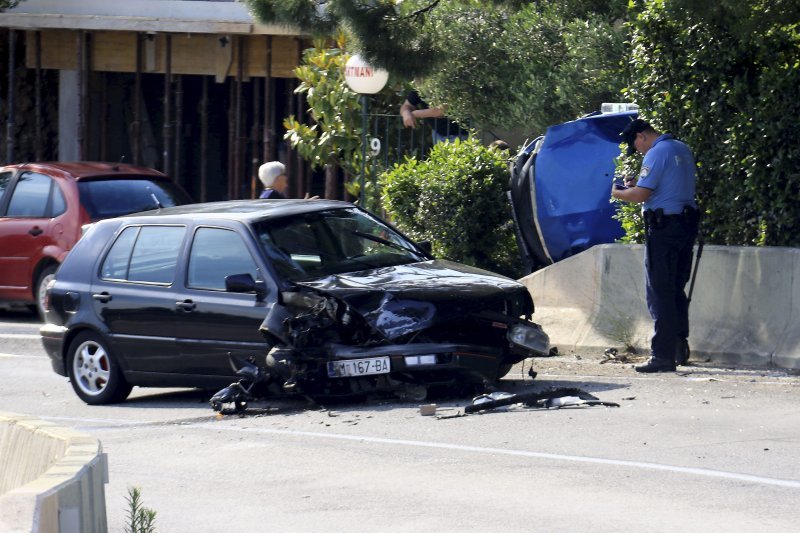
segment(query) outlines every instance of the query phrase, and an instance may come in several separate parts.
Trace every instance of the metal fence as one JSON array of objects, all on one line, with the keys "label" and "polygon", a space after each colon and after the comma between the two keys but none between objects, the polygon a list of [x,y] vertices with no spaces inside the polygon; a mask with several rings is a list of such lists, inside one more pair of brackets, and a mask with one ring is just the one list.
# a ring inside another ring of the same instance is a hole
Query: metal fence
[{"label": "metal fence", "polygon": [[416,128],[405,128],[402,119],[399,115],[373,114],[369,118],[367,148],[369,159],[375,175],[381,171],[403,161],[407,157],[421,158],[427,154],[432,144],[431,128],[421,121]]},{"label": "metal fence", "polygon": [[434,143],[432,132],[436,128],[438,121],[448,120],[443,118],[419,120],[416,127],[412,128],[405,127],[401,116],[392,114],[369,114],[367,134],[367,167],[365,171],[367,181],[366,186],[366,206],[375,207],[379,204],[378,193],[372,185],[379,175],[396,164],[401,163],[408,158],[414,158],[421,159],[427,156]]}]

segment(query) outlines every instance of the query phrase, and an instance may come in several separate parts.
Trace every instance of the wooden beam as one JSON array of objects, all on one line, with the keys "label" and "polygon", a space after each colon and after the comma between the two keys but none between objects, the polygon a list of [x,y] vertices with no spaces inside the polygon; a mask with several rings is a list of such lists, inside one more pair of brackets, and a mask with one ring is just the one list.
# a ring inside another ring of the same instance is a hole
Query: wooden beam
[{"label": "wooden beam", "polygon": [[[226,77],[235,77],[238,70],[239,56],[230,36],[205,34],[170,34],[172,43],[172,74],[213,75],[220,81]],[[248,35],[237,37],[243,40],[243,74],[245,78],[266,76],[266,64],[271,70],[271,77],[293,78],[302,49],[309,44],[297,38],[281,36]],[[94,31],[92,35],[93,45],[89,60],[93,71],[124,72],[136,73],[136,53],[137,41],[135,32]],[[74,52],[75,34],[73,30],[54,29],[41,31],[41,69],[77,70],[78,66]],[[165,73],[164,51],[167,34],[147,35],[152,41],[154,63],[145,65],[145,72]],[[35,32],[27,31],[28,41],[26,63],[29,68],[35,68]],[[271,59],[267,57],[267,52],[271,48]],[[266,42],[271,38],[271,47]]]}]

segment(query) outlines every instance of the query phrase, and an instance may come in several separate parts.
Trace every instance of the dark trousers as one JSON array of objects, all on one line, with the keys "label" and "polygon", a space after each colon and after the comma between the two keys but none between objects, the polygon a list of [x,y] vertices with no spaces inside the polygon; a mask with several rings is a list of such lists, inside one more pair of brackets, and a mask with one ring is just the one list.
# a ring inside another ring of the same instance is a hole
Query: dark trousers
[{"label": "dark trousers", "polygon": [[652,224],[647,230],[645,261],[647,306],[654,321],[654,335],[651,341],[651,351],[654,358],[673,363],[679,341],[689,337],[688,301],[684,290],[686,284],[690,279],[694,244],[697,236],[697,225],[681,216],[668,216],[655,228]]}]

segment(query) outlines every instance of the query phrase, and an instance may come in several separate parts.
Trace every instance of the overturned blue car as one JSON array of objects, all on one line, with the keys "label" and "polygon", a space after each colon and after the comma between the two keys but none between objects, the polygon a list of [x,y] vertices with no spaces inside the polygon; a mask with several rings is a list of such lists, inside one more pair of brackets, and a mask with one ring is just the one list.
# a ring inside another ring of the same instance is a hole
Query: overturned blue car
[{"label": "overturned blue car", "polygon": [[553,126],[521,150],[511,168],[510,194],[517,231],[517,240],[527,273],[574,255],[597,244],[614,242],[624,234],[621,223],[613,218],[617,208],[610,200],[612,183],[615,169],[614,159],[619,156],[620,133],[628,122],[636,118],[636,110],[612,113],[594,113],[576,120]]}]

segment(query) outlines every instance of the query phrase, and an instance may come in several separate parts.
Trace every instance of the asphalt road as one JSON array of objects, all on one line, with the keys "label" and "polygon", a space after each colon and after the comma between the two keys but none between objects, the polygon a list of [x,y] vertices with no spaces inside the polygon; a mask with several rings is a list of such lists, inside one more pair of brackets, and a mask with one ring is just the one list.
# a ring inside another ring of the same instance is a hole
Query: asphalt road
[{"label": "asphalt road", "polygon": [[315,407],[302,402],[279,401],[260,403],[250,415],[218,417],[208,407],[206,393],[190,390],[135,389],[129,401],[116,406],[88,407],[75,396],[67,380],[54,374],[35,337],[38,326],[31,315],[0,312],[0,410],[35,415],[97,436],[109,457],[110,481],[106,489],[109,531],[124,530],[128,487],[140,486],[145,505],[157,511],[156,525],[160,532],[290,531],[294,532],[363,531],[608,531],[794,531],[800,521],[800,377],[777,371],[694,366],[675,374],[638,376],[627,363],[602,363],[602,354],[569,354],[533,363],[540,376],[533,380],[525,374],[529,366],[515,369],[501,384],[509,391],[543,390],[552,387],[579,387],[621,407],[593,407],[546,410],[515,408],[459,417],[470,399],[437,400],[437,416],[420,416],[418,403],[386,402]]}]

